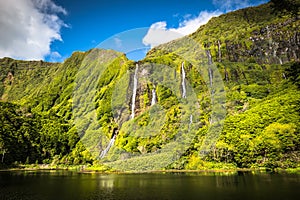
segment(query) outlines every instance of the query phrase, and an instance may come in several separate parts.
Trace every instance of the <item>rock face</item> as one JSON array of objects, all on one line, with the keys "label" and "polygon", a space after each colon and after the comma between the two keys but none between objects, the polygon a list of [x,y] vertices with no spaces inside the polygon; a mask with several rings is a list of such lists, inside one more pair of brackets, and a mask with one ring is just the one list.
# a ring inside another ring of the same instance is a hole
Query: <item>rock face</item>
[{"label": "rock face", "polygon": [[[295,29],[289,29],[281,30],[286,27],[299,26],[299,20],[293,19],[289,19],[284,22],[276,24],[271,24],[263,27],[250,33],[251,36],[245,41],[236,41],[226,40],[222,42],[219,39],[217,44],[213,44],[208,48],[214,49],[218,49],[218,56],[213,57],[215,61],[219,61],[226,60],[233,62],[253,62],[273,64],[281,64],[292,61],[299,61],[300,57],[300,48],[299,50],[300,42],[300,35],[299,30]],[[225,50],[223,47],[223,53],[219,47],[223,44],[225,46]]]},{"label": "rock face", "polygon": [[[280,13],[275,15],[270,3],[256,7],[252,7],[236,11],[213,18],[206,24],[202,26],[194,33],[181,39],[171,42],[158,48],[159,49],[170,50],[176,44],[182,43],[180,51],[182,52],[186,45],[184,45],[187,37],[200,44],[204,51],[210,51],[213,62],[241,62],[265,64],[282,64],[288,62],[300,60],[300,27],[300,18],[289,14]],[[154,49],[147,55],[154,56],[160,53]]]},{"label": "rock face", "polygon": [[257,62],[262,63],[277,64],[281,64],[285,62],[296,61],[300,59],[300,34],[298,29],[292,30],[294,29],[280,30],[286,27],[290,27],[300,23],[295,19],[289,19],[284,22],[276,24],[271,24],[251,32],[251,35],[248,40],[252,42],[249,48],[248,48],[245,43],[236,43],[229,40],[225,41],[226,50],[225,55],[227,55],[228,60],[234,62],[243,62],[247,60],[247,58],[254,58]]}]

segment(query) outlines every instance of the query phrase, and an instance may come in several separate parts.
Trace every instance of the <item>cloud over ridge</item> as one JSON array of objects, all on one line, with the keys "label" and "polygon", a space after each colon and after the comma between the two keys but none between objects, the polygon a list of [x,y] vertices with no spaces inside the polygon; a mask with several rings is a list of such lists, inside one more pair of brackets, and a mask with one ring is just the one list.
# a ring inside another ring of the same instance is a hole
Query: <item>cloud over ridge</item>
[{"label": "cloud over ridge", "polygon": [[143,39],[143,43],[148,46],[149,45],[150,45],[152,49],[154,47],[161,44],[165,43],[192,33],[196,31],[200,26],[205,24],[213,17],[219,16],[219,15],[223,13],[219,11],[211,11],[213,12],[205,11],[201,11],[197,17],[193,18],[186,19],[182,22],[180,23],[178,28],[167,28],[167,22],[163,21],[157,22],[151,25],[146,35]]}]

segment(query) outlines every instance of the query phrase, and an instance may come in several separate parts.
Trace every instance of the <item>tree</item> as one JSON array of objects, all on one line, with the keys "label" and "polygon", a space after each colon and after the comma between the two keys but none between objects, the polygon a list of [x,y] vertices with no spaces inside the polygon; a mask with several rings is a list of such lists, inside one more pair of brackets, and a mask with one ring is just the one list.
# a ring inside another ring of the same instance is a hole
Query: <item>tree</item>
[{"label": "tree", "polygon": [[286,12],[290,13],[295,16],[297,16],[299,12],[300,4],[300,0],[271,0],[272,5],[271,5],[275,12],[276,13],[282,12]]},{"label": "tree", "polygon": [[0,141],[0,154],[2,154],[1,163],[4,163],[4,159],[5,155],[7,152],[7,150],[4,146],[4,145],[3,141]]},{"label": "tree", "polygon": [[292,123],[288,124],[283,124],[275,122],[275,123],[270,124],[269,126],[265,128],[264,133],[269,136],[274,135],[278,138],[280,142],[281,150],[285,152],[296,150],[299,142],[299,139],[297,135],[296,129],[296,125]]},{"label": "tree", "polygon": [[295,62],[295,63],[290,66],[292,67],[290,67],[286,70],[287,74],[287,75],[292,82],[298,86],[299,89],[300,87],[300,62]]}]

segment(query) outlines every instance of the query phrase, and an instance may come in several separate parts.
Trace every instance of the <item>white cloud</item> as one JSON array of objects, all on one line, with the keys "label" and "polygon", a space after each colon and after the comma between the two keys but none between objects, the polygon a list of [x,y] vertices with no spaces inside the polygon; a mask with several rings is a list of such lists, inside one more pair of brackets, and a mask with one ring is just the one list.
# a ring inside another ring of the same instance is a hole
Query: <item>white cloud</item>
[{"label": "white cloud", "polygon": [[66,10],[52,2],[51,0],[9,0],[11,1],[4,0],[0,0],[0,25],[1,29],[0,34],[0,57],[11,57],[19,59],[36,60],[44,59],[45,56],[50,55],[57,55],[58,52],[51,52],[50,46],[52,41],[57,40],[62,41],[60,30],[62,26],[66,26],[59,17],[58,14],[67,14]]},{"label": "white cloud", "polygon": [[166,28],[167,24],[167,23],[163,21],[161,22],[157,22],[151,25],[146,35],[143,39],[143,44],[148,45],[146,46],[150,45],[151,47],[152,48],[156,46],[170,41],[179,38],[183,36],[183,35],[179,33],[172,30]]},{"label": "white cloud", "polygon": [[201,25],[205,24],[213,17],[218,16],[223,13],[219,11],[207,12],[209,11],[203,11],[199,13],[198,17],[188,19],[186,15],[185,17],[186,19],[182,22],[180,23],[178,28],[167,28],[167,24],[165,21],[157,22],[151,25],[146,35],[143,39],[143,43],[146,45],[150,45],[151,47],[152,48],[156,46],[184,36],[192,33],[196,31]]},{"label": "white cloud", "polygon": [[175,29],[169,29],[176,32],[177,32],[181,34],[186,35],[190,34],[196,31],[200,26],[205,24],[213,17],[220,16],[218,15],[223,14],[219,11],[210,12],[206,11],[201,11],[197,18],[191,19],[187,19],[180,23],[179,28]]},{"label": "white cloud", "polygon": [[65,16],[67,13],[67,11],[63,8],[60,6],[58,6],[50,0],[32,0],[32,1],[36,8],[38,8],[41,12],[46,13],[50,12],[59,13],[63,13]]},{"label": "white cloud", "polygon": [[51,52],[49,56],[49,61],[52,62],[56,62],[61,60],[62,58],[62,56],[56,51],[52,52]]}]

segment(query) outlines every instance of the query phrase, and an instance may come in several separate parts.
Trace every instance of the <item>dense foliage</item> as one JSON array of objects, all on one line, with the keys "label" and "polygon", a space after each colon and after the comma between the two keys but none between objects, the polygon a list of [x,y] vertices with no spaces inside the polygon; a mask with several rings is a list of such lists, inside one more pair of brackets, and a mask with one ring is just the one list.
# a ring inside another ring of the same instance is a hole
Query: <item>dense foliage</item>
[{"label": "dense foliage", "polygon": [[65,120],[53,115],[45,115],[43,116],[35,113],[31,113],[27,108],[9,103],[0,103],[0,121],[1,125],[0,136],[0,144],[1,162],[6,164],[17,163],[49,163],[57,156],[63,157],[71,153],[78,141],[78,137],[76,133],[70,134],[66,134],[70,126]]},{"label": "dense foliage", "polygon": [[298,0],[271,0],[272,6],[274,8],[275,12],[290,12],[294,15],[297,16],[299,14],[300,8],[300,1]]},{"label": "dense foliage", "polygon": [[[85,63],[87,56],[91,56],[92,50],[86,53],[76,52],[63,63],[49,63],[41,61],[19,61],[8,58],[0,59],[0,151],[1,165],[24,163],[67,164],[84,164],[91,163],[97,159],[97,154],[93,154],[80,140],[77,128],[81,127],[87,134],[102,131],[106,138],[102,140],[106,143],[119,128],[114,148],[111,151],[122,156],[117,158],[106,156],[110,159],[123,159],[136,155],[142,155],[159,151],[175,139],[179,129],[188,130],[189,126],[180,127],[181,119],[186,114],[176,91],[151,79],[147,79],[147,74],[155,67],[169,66],[173,73],[159,75],[167,80],[176,77],[176,73],[180,75],[181,65],[184,60],[186,72],[186,80],[195,92],[199,105],[198,110],[201,115],[193,121],[198,121],[195,136],[186,151],[178,156],[178,160],[165,167],[175,169],[197,169],[249,167],[285,168],[299,167],[300,135],[300,115],[299,32],[299,19],[289,15],[291,11],[286,3],[291,1],[283,1],[286,12],[274,14],[272,5],[280,5],[277,1],[270,3],[233,12],[213,19],[207,24],[199,28],[194,34],[155,48],[150,51],[144,60],[140,61],[140,77],[136,100],[135,119],[130,121],[133,74],[136,63],[127,59],[125,55],[109,50],[96,50],[103,62],[107,67],[96,85],[92,108],[96,110],[97,123],[91,123],[87,120],[74,125],[74,108],[86,118],[92,113],[81,104],[86,96],[74,99],[74,91],[84,94],[84,88],[79,87],[77,74],[89,74],[96,61]],[[194,63],[207,58],[197,51],[191,51],[192,46],[188,41],[188,37],[200,45],[203,50],[211,55],[223,81],[226,93],[226,101],[221,106],[226,107],[227,114],[221,134],[212,150],[204,156],[199,154],[201,145],[211,124],[211,92],[204,76],[200,74]],[[140,138],[145,128],[158,129],[155,135]],[[154,156],[139,162],[164,162],[164,157]],[[157,107],[151,107],[151,101],[153,88],[156,92]],[[130,86],[122,88],[122,79],[126,74],[130,76],[128,80]],[[153,119],[151,113],[163,108],[164,112]],[[180,52],[191,52],[188,61],[182,58]],[[124,100],[112,98],[116,91]],[[110,56],[119,55],[111,62]],[[126,114],[114,113],[121,110]],[[136,134],[129,134],[135,129]]]}]

